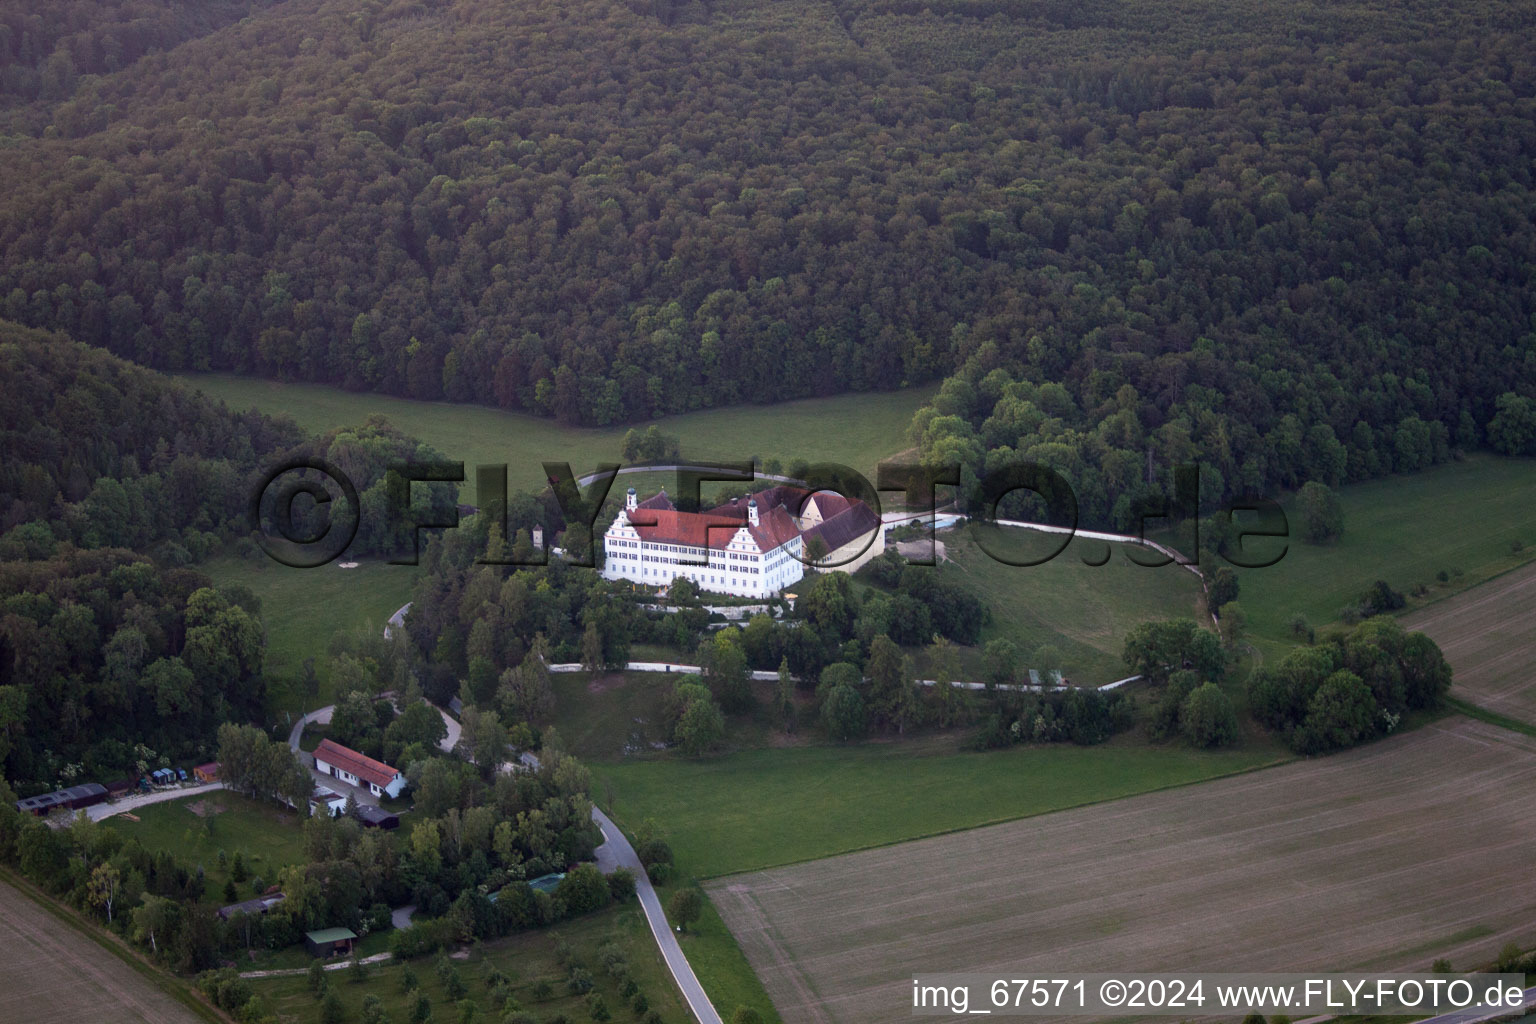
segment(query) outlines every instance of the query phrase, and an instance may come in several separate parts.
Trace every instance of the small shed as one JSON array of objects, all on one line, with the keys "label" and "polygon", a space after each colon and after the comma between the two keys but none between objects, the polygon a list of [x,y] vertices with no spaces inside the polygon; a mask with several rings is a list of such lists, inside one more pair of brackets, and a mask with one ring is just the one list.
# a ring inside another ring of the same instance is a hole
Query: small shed
[{"label": "small shed", "polygon": [[15,805],[18,811],[39,816],[44,816],[57,809],[62,808],[76,810],[102,803],[109,797],[107,788],[97,783],[87,783],[46,794],[18,800]]},{"label": "small shed", "polygon": [[309,800],[310,812],[312,816],[318,816],[323,813],[329,817],[335,817],[343,813],[347,799],[345,795],[336,792],[328,788],[317,786]]},{"label": "small shed", "polygon": [[398,814],[383,809],[372,805],[360,804],[357,809],[357,815],[363,826],[391,830],[398,828],[400,823]]},{"label": "small shed", "polygon": [[306,949],[312,957],[321,958],[351,954],[357,937],[351,929],[337,927],[310,931],[305,934]]},{"label": "small shed", "polygon": [[198,782],[209,783],[217,781],[219,773],[219,764],[216,762],[210,762],[195,767],[193,771],[194,776]]},{"label": "small shed", "polygon": [[222,907],[218,912],[218,916],[226,921],[235,916],[241,914],[252,916],[265,915],[271,908],[285,901],[285,894],[278,892]]}]

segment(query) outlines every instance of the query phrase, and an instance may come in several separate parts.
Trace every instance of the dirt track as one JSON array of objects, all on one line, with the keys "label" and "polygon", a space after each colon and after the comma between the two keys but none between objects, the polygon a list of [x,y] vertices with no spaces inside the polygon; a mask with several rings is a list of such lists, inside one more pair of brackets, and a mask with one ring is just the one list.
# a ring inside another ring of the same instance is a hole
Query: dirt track
[{"label": "dirt track", "polygon": [[1353,752],[1033,819],[717,881],[709,893],[786,1020],[815,1024],[893,1021],[909,1015],[910,980],[915,973],[1007,971],[1011,976],[1040,977],[1056,971],[1236,971],[1425,969],[1442,954],[1460,968],[1492,957],[1507,940],[1536,944],[1536,826],[1536,740],[1467,719],[1453,719]]},{"label": "dirt track", "polygon": [[1536,564],[1528,565],[1405,617],[1404,626],[1425,632],[1438,643],[1453,669],[1453,695],[1513,718],[1536,725]]},{"label": "dirt track", "polygon": [[0,881],[0,988],[0,1019],[35,1024],[204,1024],[201,1018],[150,983],[121,960],[55,918],[14,888]]}]

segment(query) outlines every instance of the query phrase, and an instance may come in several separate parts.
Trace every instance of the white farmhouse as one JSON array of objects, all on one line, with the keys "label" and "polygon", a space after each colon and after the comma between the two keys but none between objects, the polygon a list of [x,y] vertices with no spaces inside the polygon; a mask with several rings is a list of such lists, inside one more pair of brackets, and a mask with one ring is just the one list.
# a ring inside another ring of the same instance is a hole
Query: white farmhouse
[{"label": "white farmhouse", "polygon": [[315,769],[354,786],[365,787],[376,797],[387,795],[392,798],[399,796],[406,783],[404,776],[395,768],[324,738],[314,751]]},{"label": "white farmhouse", "polygon": [[850,557],[848,564],[832,566],[850,572],[884,549],[880,518],[862,502],[853,502],[826,491],[814,494],[798,488],[776,487],[702,513],[678,512],[663,491],[641,503],[633,487],[628,490],[625,506],[605,534],[605,578],[663,587],[678,578],[688,579],[701,590],[745,597],[767,597],[795,584],[804,577],[808,544],[832,563]]}]

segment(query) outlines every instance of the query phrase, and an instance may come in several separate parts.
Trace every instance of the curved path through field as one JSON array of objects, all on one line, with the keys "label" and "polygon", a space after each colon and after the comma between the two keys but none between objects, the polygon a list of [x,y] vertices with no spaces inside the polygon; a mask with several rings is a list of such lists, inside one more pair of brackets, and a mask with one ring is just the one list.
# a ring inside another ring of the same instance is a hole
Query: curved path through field
[{"label": "curved path through field", "polygon": [[601,810],[594,806],[592,810],[592,818],[599,826],[606,841],[596,851],[600,869],[608,874],[620,867],[628,868],[635,874],[637,894],[648,923],[668,968],[695,1017],[703,1024],[722,1024],[722,1019],[704,991],[668,923],[659,899],[636,852],[622,832]]},{"label": "curved path through field", "polygon": [[[670,973],[690,1008],[701,1024],[724,1024],[714,1008],[671,930],[659,899],[637,854],[620,829],[594,805],[591,816],[602,832],[605,842],[594,851],[599,865],[606,874],[620,867],[627,867],[635,874],[637,894],[648,923]],[[290,747],[297,752],[305,723],[329,721],[333,705],[307,713],[296,722],[290,734]],[[443,749],[451,751],[457,743],[461,732],[458,722],[439,708],[449,728],[449,736],[442,741]],[[397,908],[393,916],[395,927],[408,927],[414,906]],[[540,762],[534,755],[524,753],[520,762],[537,771]],[[397,626],[401,623],[409,605],[405,605],[391,619]]]},{"label": "curved path through field", "polygon": [[203,784],[184,786],[130,795],[109,803],[98,804],[86,809],[87,816],[94,821],[100,821],[126,811],[130,812],[141,807],[167,801],[180,799],[224,789],[222,781]]}]

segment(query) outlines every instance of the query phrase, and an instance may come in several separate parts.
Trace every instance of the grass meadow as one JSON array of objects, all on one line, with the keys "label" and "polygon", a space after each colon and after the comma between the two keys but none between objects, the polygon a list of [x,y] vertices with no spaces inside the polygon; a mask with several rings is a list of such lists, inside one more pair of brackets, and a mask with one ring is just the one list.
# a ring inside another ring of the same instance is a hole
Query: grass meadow
[{"label": "grass meadow", "polygon": [[906,744],[872,743],[850,746],[808,746],[745,750],[711,759],[668,758],[594,765],[599,791],[612,793],[612,809],[630,827],[649,817],[660,823],[685,875],[705,878],[793,863],[1104,801],[1239,772],[1288,758],[1279,748],[1254,745],[1227,751],[1201,752],[1176,744],[1150,745],[1135,734],[1123,735],[1093,748],[1061,744],[1017,747],[981,753],[961,751],[953,739],[941,737]]},{"label": "grass meadow", "polygon": [[168,851],[190,865],[203,867],[206,881],[204,901],[214,905],[226,904],[223,893],[234,855],[240,853],[248,874],[248,881],[237,884],[239,900],[253,898],[252,880],[260,878],[266,886],[276,882],[281,868],[304,861],[302,823],[295,813],[227,791],[215,792],[143,806],[132,811],[138,822],[117,815],[103,822],[126,839],[135,839],[150,851]]},{"label": "grass meadow", "polygon": [[1134,964],[1137,970],[1300,970],[1421,971],[1442,955],[1464,970],[1489,961],[1509,940],[1527,948],[1536,937],[1536,888],[1515,884],[1536,854],[1536,833],[1511,825],[1536,808],[1536,740],[1456,717],[1350,751],[1193,787],[713,882],[708,889],[787,1019],[832,1024],[876,1024],[910,1014],[910,977],[959,963],[976,972],[1011,971],[1016,978]]},{"label": "grass meadow", "polygon": [[[941,571],[956,571],[958,580],[973,590],[991,609],[992,619],[983,632],[983,641],[1006,637],[1019,647],[1022,664],[1029,664],[1030,655],[1045,642],[1057,647],[1063,659],[1066,677],[1082,685],[1103,685],[1129,673],[1121,659],[1124,636],[1136,623],[1155,618],[1190,617],[1203,621],[1203,594],[1199,579],[1187,569],[1173,564],[1151,569],[1131,562],[1127,546],[1074,538],[1060,554],[1039,566],[1015,566],[996,560],[978,545],[974,528],[943,536],[954,567],[944,566]],[[997,543],[1007,544],[1001,551],[1010,559],[1029,560],[1045,557],[1061,543],[1058,536],[1008,529]],[[1090,565],[1109,555],[1107,563],[1098,566]]]},{"label": "grass meadow", "polygon": [[[393,566],[380,561],[365,561],[348,570],[332,564],[310,569],[291,568],[263,556],[258,559],[217,558],[198,567],[220,585],[235,584],[246,586],[261,600],[267,644],[264,666],[269,689],[268,706],[275,713],[296,715],[334,701],[329,682],[328,647],[333,635],[361,630],[381,631],[390,616],[409,599],[420,569],[408,566]],[[313,657],[320,686],[317,694],[304,693],[301,684],[304,661]]]},{"label": "grass meadow", "polygon": [[[336,427],[358,425],[370,414],[381,413],[396,427],[435,447],[448,458],[466,462],[465,495],[474,502],[474,465],[507,464],[509,487],[527,489],[543,486],[542,461],[569,462],[578,476],[602,461],[622,462],[622,440],[631,425],[602,428],[567,427],[547,419],[480,406],[411,400],[309,384],[281,383],[229,375],[208,374],[183,376],[184,381],[235,409],[256,408],[265,413],[290,415],[305,429],[319,433]],[[698,411],[651,421],[664,433],[678,437],[684,458],[742,461],[757,456],[779,458],[786,466],[796,459],[849,465],[874,481],[876,463],[907,448],[907,429],[913,416],[935,391],[930,387],[891,392],[846,395],[763,406],[742,406]]]},{"label": "grass meadow", "polygon": [[[649,819],[657,824],[677,856],[677,884],[831,856],[1196,782],[1280,762],[1290,756],[1265,742],[1222,752],[1200,752],[1180,745],[1150,746],[1135,732],[1095,747],[1056,745],[977,753],[961,751],[953,737],[848,746],[762,747],[697,761],[671,757],[593,765],[597,798],[630,831]],[[708,900],[705,915],[683,943],[690,961],[716,1006],[753,1005],[771,1022],[779,1019],[735,937]]]},{"label": "grass meadow", "polygon": [[[1344,535],[1332,544],[1314,545],[1298,539],[1300,518],[1293,500],[1285,502],[1293,536],[1286,554],[1274,567],[1240,570],[1240,604],[1248,616],[1250,636],[1261,649],[1279,656],[1292,642],[1286,627],[1292,615],[1302,613],[1314,627],[1338,622],[1340,611],[1379,578],[1406,594],[1417,583],[1428,588],[1423,597],[1410,597],[1410,612],[1490,579],[1536,557],[1536,460],[1477,455],[1409,476],[1392,477],[1346,486],[1339,491],[1344,513]],[[1447,580],[1436,578],[1444,570]]]}]

